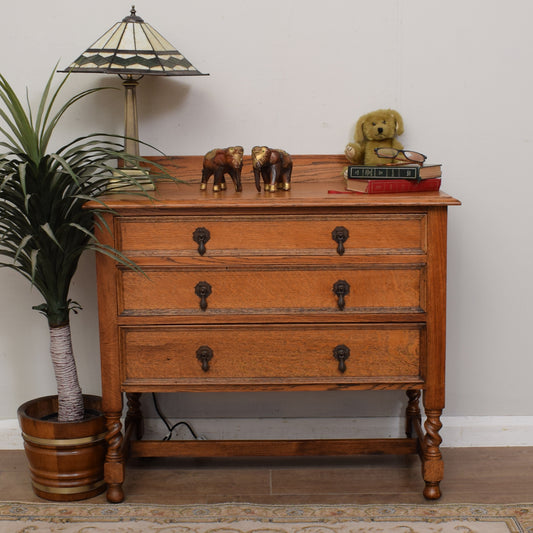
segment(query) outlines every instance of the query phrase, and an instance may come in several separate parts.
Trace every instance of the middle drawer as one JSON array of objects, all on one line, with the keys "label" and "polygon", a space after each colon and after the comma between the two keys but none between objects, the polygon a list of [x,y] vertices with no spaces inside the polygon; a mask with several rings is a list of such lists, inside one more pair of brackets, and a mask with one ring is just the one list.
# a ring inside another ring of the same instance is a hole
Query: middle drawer
[{"label": "middle drawer", "polygon": [[352,267],[330,268],[307,266],[283,269],[277,266],[248,269],[184,269],[153,267],[144,268],[146,276],[119,268],[118,297],[119,312],[122,316],[193,315],[204,316],[214,314],[287,314],[307,312],[334,313],[420,313],[425,311],[425,266],[417,264],[357,266]]}]

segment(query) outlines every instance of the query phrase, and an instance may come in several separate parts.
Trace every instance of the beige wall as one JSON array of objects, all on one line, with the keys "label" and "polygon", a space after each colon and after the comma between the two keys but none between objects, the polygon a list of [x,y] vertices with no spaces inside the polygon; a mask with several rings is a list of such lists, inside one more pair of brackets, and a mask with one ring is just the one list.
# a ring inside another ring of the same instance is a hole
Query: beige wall
[{"label": "beige wall", "polygon": [[[268,144],[285,148],[292,153],[341,153],[359,115],[378,107],[394,107],[403,114],[406,125],[402,143],[444,164],[444,189],[463,201],[463,207],[450,209],[449,250],[447,416],[533,416],[532,374],[533,228],[531,160],[533,137],[533,76],[531,69],[533,3],[529,0],[498,2],[451,0],[383,0],[376,2],[357,0],[268,0],[190,0],[137,1],[137,11],[210,77],[182,79],[142,79],[139,91],[140,137],[170,154],[201,154],[216,146]],[[63,68],[115,22],[128,14],[130,3],[95,0],[88,4],[70,0],[49,0],[45,2],[10,2],[2,7],[1,71],[20,92],[29,85],[30,95],[38,93],[58,59]],[[0,271],[0,419],[14,419],[17,406],[29,397],[54,393],[55,387],[48,359],[46,322],[30,306],[41,303],[38,294],[5,268]],[[378,395],[365,393],[351,397],[331,395],[325,403],[314,394],[250,399],[245,402],[260,416],[297,416],[324,415],[330,407],[336,415],[397,415],[400,411],[397,393]],[[72,319],[75,348],[84,391],[96,393],[100,391],[94,261],[90,254],[83,259],[71,293],[86,309]],[[55,140],[55,147],[78,135],[94,131],[122,132],[122,91],[111,91],[87,99],[66,117]],[[187,395],[179,399],[179,409],[170,398],[164,405],[180,416],[188,405],[196,416],[216,416],[219,412],[254,417],[237,395],[197,402]],[[70,78],[65,95],[100,84],[120,88],[119,78],[79,73]]]}]

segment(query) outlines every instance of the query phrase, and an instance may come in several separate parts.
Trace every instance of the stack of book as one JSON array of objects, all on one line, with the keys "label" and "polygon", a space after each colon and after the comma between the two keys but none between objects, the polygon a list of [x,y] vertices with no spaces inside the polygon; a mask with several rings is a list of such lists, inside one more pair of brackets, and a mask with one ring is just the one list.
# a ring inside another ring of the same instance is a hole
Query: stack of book
[{"label": "stack of book", "polygon": [[440,190],[442,172],[440,163],[421,166],[414,164],[407,165],[375,166],[353,165],[347,167],[344,174],[347,191],[371,194],[432,191]]}]

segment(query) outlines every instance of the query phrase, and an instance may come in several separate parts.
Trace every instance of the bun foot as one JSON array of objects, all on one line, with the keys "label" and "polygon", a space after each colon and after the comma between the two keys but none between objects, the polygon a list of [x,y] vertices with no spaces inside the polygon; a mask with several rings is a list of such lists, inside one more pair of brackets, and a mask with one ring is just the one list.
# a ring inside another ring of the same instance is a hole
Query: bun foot
[{"label": "bun foot", "polygon": [[423,493],[424,497],[429,500],[436,500],[440,498],[441,497],[441,493],[439,485],[439,482],[426,482],[425,487]]},{"label": "bun foot", "polygon": [[108,487],[106,497],[107,495],[107,500],[111,503],[121,503],[124,499],[124,493],[121,484],[109,484]]}]

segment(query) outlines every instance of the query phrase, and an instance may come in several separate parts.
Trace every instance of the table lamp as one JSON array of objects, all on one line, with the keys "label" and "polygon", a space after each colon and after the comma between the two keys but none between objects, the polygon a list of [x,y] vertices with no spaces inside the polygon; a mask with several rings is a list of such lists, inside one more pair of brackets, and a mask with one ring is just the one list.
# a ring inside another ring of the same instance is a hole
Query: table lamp
[{"label": "table lamp", "polygon": [[[136,90],[139,80],[146,75],[171,76],[192,76],[207,75],[200,72],[173,46],[157,31],[136,14],[135,6],[132,6],[130,15],[115,24],[84,52],[68,67],[60,72],[76,72],[118,74],[123,81],[125,92],[125,152],[138,157],[139,153]],[[124,161],[125,169],[134,171],[135,165]]]}]

